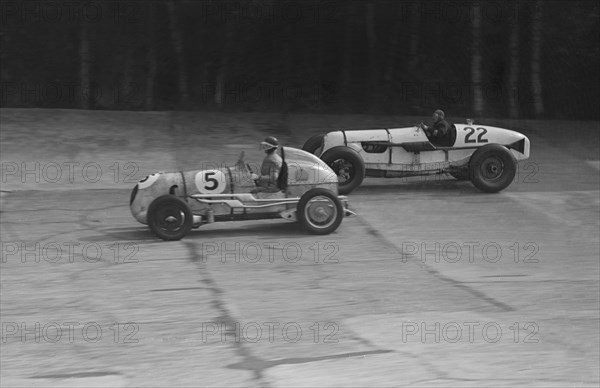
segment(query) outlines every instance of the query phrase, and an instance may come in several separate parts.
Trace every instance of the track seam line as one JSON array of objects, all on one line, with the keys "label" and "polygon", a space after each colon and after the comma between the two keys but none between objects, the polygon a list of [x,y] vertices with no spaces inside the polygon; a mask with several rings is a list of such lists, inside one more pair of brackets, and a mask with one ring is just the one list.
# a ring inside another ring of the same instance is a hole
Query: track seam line
[{"label": "track seam line", "polygon": [[[439,279],[463,290],[470,294],[495,306],[504,312],[516,311],[514,308],[493,298],[488,296],[484,293],[464,284],[463,283],[442,274],[439,271],[424,263],[420,263],[414,262],[420,267],[428,273]],[[363,217],[358,216],[359,221],[365,225],[370,233],[382,241],[387,246],[392,248],[399,253],[401,259],[406,261],[406,259],[410,256],[406,254],[391,241],[382,234]]]}]

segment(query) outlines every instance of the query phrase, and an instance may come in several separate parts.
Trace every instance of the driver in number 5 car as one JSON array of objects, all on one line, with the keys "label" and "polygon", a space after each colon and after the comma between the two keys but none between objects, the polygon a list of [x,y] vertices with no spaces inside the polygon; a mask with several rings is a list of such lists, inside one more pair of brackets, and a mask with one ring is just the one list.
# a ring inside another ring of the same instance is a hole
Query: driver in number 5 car
[{"label": "driver in number 5 car", "polygon": [[257,184],[258,188],[266,189],[266,191],[278,191],[277,183],[277,179],[283,163],[282,159],[276,152],[280,142],[273,136],[267,136],[260,144],[260,149],[265,151],[266,155],[263,161],[261,168],[260,177],[256,174],[252,174],[252,178]]}]

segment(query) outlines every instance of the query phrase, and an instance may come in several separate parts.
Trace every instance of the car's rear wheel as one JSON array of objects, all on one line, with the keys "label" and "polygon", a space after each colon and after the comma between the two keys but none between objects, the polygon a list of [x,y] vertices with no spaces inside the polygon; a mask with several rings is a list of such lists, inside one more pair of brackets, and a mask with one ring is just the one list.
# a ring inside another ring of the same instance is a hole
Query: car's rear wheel
[{"label": "car's rear wheel", "polygon": [[344,209],[342,203],[332,191],[320,188],[316,188],[308,191],[302,196],[298,204],[297,210],[298,218],[303,226],[311,233],[320,235],[329,234],[336,230],[339,226],[344,216]]},{"label": "car's rear wheel", "polygon": [[477,150],[470,159],[469,168],[470,178],[475,187],[484,192],[493,193],[498,192],[509,186],[515,177],[517,165],[515,157],[506,147],[496,144],[489,144]]},{"label": "car's rear wheel", "polygon": [[309,138],[304,144],[302,148],[305,151],[309,152],[313,154],[317,154],[317,152],[316,152],[322,145],[324,134],[318,134]]},{"label": "car's rear wheel", "polygon": [[365,168],[364,163],[360,155],[355,151],[346,147],[340,146],[328,150],[321,158],[335,173],[338,177],[338,185],[339,193],[343,195],[348,194],[361,184],[365,176]]},{"label": "car's rear wheel", "polygon": [[151,230],[159,237],[164,240],[171,241],[179,240],[185,236],[192,228],[193,220],[193,216],[191,210],[185,201],[173,195],[164,195],[154,200],[151,204],[148,211],[148,224]]}]

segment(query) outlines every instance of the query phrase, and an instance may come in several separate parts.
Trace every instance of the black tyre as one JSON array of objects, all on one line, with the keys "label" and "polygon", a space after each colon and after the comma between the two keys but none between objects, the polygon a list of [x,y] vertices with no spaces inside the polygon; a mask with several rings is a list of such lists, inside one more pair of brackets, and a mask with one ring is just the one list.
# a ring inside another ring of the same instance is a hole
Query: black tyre
[{"label": "black tyre", "polygon": [[329,190],[320,188],[315,188],[306,192],[301,198],[298,204],[297,211],[299,222],[311,233],[321,235],[330,234],[338,228],[344,216],[344,210],[343,205],[334,193]]},{"label": "black tyre", "polygon": [[324,134],[318,134],[309,138],[304,144],[302,148],[305,151],[309,152],[313,154],[321,147]]},{"label": "black tyre", "polygon": [[511,184],[516,174],[517,164],[515,157],[506,147],[496,144],[491,144],[478,149],[471,158],[469,164],[469,170],[470,178],[475,187],[484,192],[492,193],[499,192]]},{"label": "black tyre", "polygon": [[170,195],[164,195],[154,200],[151,204],[148,211],[148,224],[151,230],[159,237],[164,240],[171,241],[179,240],[185,236],[192,228],[193,220],[192,212],[186,202],[176,196]]},{"label": "black tyre", "polygon": [[344,195],[348,194],[361,184],[365,176],[365,167],[361,156],[355,151],[349,148],[342,146],[341,146],[330,149],[321,156],[321,159],[329,166],[330,166],[338,177],[339,186],[338,186],[340,194]]}]

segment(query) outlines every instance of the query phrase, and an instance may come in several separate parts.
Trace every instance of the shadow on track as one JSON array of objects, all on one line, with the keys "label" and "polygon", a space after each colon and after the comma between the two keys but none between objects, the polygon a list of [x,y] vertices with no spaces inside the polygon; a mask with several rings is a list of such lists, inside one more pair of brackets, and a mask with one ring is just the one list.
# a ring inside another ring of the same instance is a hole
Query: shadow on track
[{"label": "shadow on track", "polygon": [[[220,238],[227,237],[238,238],[262,236],[268,237],[297,238],[300,236],[312,236],[297,222],[290,222],[282,219],[281,222],[269,222],[259,221],[259,223],[249,225],[247,221],[243,221],[243,226],[240,221],[223,222],[202,226],[196,229],[192,229],[182,240],[196,241],[203,239]],[[134,242],[138,241],[149,242],[159,242],[163,241],[152,233],[148,227],[142,226],[137,227],[103,228],[96,230],[103,235],[84,238],[80,238],[80,241],[95,242],[105,241],[109,239],[113,241]]]},{"label": "shadow on track", "polygon": [[[452,179],[429,178],[432,180],[424,180],[422,179],[409,181],[405,181],[404,178],[378,178],[378,181],[369,184],[368,180],[349,195],[356,194],[378,193],[379,194],[392,193],[396,194],[405,192],[429,194],[442,191],[443,192],[457,195],[472,194],[485,194],[477,189],[469,181],[459,181]],[[386,184],[381,181],[389,180],[390,184]]]}]

